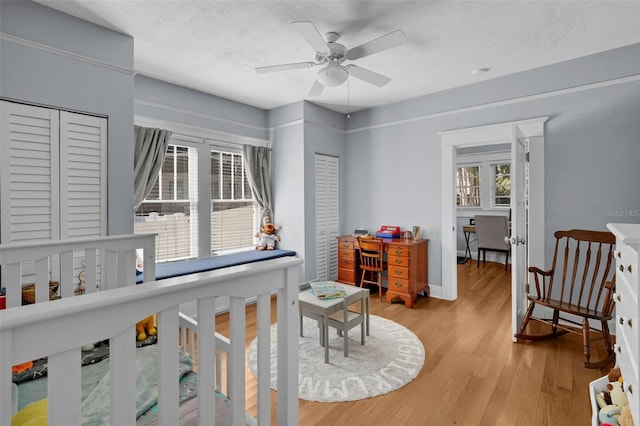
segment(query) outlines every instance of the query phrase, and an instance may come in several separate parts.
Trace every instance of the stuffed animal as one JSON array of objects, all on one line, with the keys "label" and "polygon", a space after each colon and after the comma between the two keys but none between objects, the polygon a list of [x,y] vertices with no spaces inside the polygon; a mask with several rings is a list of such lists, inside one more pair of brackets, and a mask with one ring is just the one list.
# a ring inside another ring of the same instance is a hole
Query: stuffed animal
[{"label": "stuffed animal", "polygon": [[136,324],[137,340],[141,341],[145,340],[148,336],[152,336],[157,334],[154,315],[152,315],[142,320]]},{"label": "stuffed animal", "polygon": [[265,222],[261,228],[260,232],[254,236],[259,238],[257,249],[260,250],[265,250],[263,249],[271,250],[275,249],[275,245],[277,241],[280,241],[280,237],[276,234],[280,227],[275,225],[270,222],[265,220]]},{"label": "stuffed animal", "polygon": [[629,406],[625,406],[623,407],[622,407],[620,416],[618,418],[618,425],[621,426],[634,426],[634,423],[631,412],[631,407]]}]

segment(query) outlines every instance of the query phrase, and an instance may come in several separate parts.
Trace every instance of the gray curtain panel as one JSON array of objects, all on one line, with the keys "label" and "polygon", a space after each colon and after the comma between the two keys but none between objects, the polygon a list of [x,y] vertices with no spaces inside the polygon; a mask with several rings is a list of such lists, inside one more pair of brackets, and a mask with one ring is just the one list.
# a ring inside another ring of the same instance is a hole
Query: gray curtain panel
[{"label": "gray curtain panel", "polygon": [[243,145],[243,152],[248,182],[251,188],[253,195],[262,211],[262,223],[266,220],[273,221],[272,212],[272,205],[270,177],[270,149],[267,147],[248,145]]},{"label": "gray curtain panel", "polygon": [[134,130],[134,202],[135,210],[137,210],[151,190],[157,179],[160,170],[162,166],[172,132],[171,131],[155,128],[147,128],[135,125]]}]

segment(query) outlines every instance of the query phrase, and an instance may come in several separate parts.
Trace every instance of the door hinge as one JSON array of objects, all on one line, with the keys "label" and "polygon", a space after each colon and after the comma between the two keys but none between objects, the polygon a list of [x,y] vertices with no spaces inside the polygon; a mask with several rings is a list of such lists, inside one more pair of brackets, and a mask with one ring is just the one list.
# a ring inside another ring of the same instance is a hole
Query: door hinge
[{"label": "door hinge", "polygon": [[526,152],[525,155],[525,162],[529,162],[530,160],[530,152]]},{"label": "door hinge", "polygon": [[528,294],[529,294],[530,291],[530,287],[528,282],[525,286],[525,293]]}]

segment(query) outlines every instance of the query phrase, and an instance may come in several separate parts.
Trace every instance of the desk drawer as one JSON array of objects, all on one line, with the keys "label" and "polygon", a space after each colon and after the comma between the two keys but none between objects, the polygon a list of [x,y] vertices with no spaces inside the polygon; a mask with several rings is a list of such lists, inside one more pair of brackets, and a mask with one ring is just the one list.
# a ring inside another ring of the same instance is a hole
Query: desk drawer
[{"label": "desk drawer", "polygon": [[405,279],[395,278],[388,278],[388,290],[393,292],[409,294],[410,285],[409,284],[409,280]]},{"label": "desk drawer", "polygon": [[340,249],[344,249],[353,250],[355,246],[355,241],[353,240],[339,240],[338,244],[338,248]]},{"label": "desk drawer", "polygon": [[355,284],[355,281],[356,275],[354,270],[339,268],[338,271],[338,281]]},{"label": "desk drawer", "polygon": [[338,251],[338,257],[340,260],[345,259],[355,259],[355,252],[354,250],[340,249]]},{"label": "desk drawer", "polygon": [[346,269],[355,270],[355,261],[356,260],[347,258],[341,257],[340,256],[338,263],[338,267]]},{"label": "desk drawer", "polygon": [[409,268],[397,266],[388,265],[388,279],[395,278],[408,279],[409,277]]},{"label": "desk drawer", "polygon": [[389,256],[396,256],[409,257],[410,249],[410,247],[389,245],[388,248],[387,252]]},{"label": "desk drawer", "polygon": [[409,258],[407,257],[389,256],[388,259],[388,267],[398,266],[409,267]]}]

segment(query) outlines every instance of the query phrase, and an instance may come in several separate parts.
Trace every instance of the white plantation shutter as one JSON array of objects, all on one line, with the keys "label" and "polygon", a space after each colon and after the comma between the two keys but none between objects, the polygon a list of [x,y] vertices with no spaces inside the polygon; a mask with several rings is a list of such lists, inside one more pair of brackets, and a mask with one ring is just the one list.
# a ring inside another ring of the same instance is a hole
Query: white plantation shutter
[{"label": "white plantation shutter", "polygon": [[2,212],[0,234],[2,243],[59,238],[59,166],[59,111],[7,102],[2,101],[2,125],[0,147],[0,211]]},{"label": "white plantation shutter", "polygon": [[339,159],[331,156],[316,154],[315,161],[316,201],[316,278],[320,280],[337,279],[337,237],[339,233]]},{"label": "white plantation shutter", "polygon": [[[106,235],[106,164],[107,120],[103,118],[53,109],[2,101],[0,113],[1,118],[0,143],[0,243],[20,242]],[[55,259],[50,267],[52,279],[59,279],[59,265]],[[27,265],[23,270],[23,283],[30,282],[32,269]],[[75,278],[84,267],[78,259],[73,274]]]},{"label": "white plantation shutter", "polygon": [[66,188],[61,194],[61,209],[62,217],[66,218],[61,227],[61,238],[98,236],[106,234],[106,193],[104,189],[106,180],[106,120],[101,118],[66,112],[61,112],[61,123],[60,128],[61,140],[66,143],[61,144],[61,158],[66,167],[62,168],[60,172],[61,188]]}]

